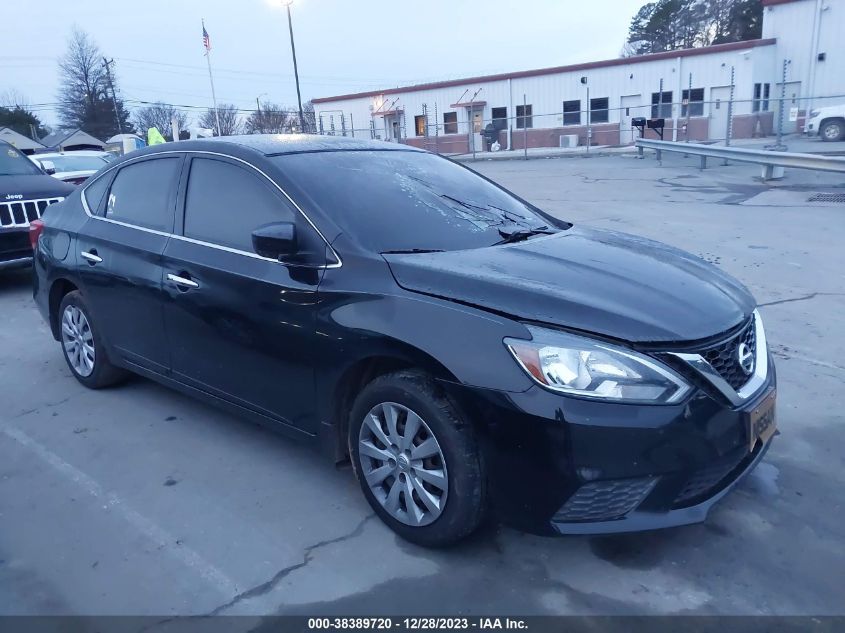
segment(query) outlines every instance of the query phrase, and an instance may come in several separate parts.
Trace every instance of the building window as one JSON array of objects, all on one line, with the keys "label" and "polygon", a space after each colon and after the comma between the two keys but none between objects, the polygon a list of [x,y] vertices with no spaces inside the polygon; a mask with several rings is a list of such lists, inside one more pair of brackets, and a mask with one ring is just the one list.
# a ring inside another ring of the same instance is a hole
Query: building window
[{"label": "building window", "polygon": [[754,97],[752,107],[752,112],[769,111],[770,83],[754,83]]},{"label": "building window", "polygon": [[416,136],[426,136],[426,115],[418,115],[414,117],[415,131]]},{"label": "building window", "polygon": [[532,128],[533,124],[532,105],[516,105],[516,129]]},{"label": "building window", "polygon": [[607,123],[609,119],[609,98],[595,98],[590,100],[590,123]]},{"label": "building window", "polygon": [[651,118],[672,118],[672,91],[665,91],[661,93],[660,92],[652,93],[652,99]]},{"label": "building window", "polygon": [[443,112],[444,132],[446,134],[457,134],[458,130],[457,116],[457,112]]},{"label": "building window", "polygon": [[496,130],[504,130],[508,128],[507,119],[507,107],[497,107],[492,109],[491,113],[492,115],[492,124]]},{"label": "building window", "polygon": [[703,116],[704,112],[704,88],[690,90],[684,89],[682,92],[682,101],[683,99],[681,114],[682,117],[691,116]]},{"label": "building window", "polygon": [[563,125],[580,125],[581,121],[581,109],[580,100],[563,101]]}]

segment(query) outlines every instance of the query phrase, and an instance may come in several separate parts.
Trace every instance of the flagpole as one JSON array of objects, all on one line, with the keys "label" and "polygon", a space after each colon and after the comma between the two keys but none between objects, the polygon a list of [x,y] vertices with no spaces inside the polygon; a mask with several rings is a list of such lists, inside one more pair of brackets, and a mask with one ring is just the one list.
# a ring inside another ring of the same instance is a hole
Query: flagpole
[{"label": "flagpole", "polygon": [[[214,109],[218,136],[222,136],[222,129],[220,125],[219,112],[217,105],[215,90],[210,60],[210,45],[207,46],[205,55],[207,60],[210,83]],[[204,21],[202,19],[202,25],[205,33]]]}]

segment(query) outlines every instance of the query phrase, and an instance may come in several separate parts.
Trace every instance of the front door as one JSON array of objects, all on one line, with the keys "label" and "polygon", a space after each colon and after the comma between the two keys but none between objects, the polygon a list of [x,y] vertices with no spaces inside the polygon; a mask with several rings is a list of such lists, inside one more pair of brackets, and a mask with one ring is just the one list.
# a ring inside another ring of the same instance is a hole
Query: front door
[{"label": "front door", "polygon": [[[166,298],[164,312],[171,353],[173,377],[188,385],[309,432],[315,432],[313,347],[316,293],[322,269],[312,266],[291,266],[255,254],[251,234],[258,227],[277,222],[301,222],[301,216],[266,177],[250,167],[226,158],[193,157],[180,205],[185,210],[177,234],[166,246],[163,259]],[[307,239],[307,227],[297,226],[300,243]]]},{"label": "front door", "polygon": [[711,140],[722,140],[726,139],[728,119],[728,107],[730,96],[730,86],[723,86],[711,88],[709,136]]},{"label": "front door", "polygon": [[395,115],[387,115],[385,118],[385,128],[386,140],[394,142],[399,142],[401,138],[401,130],[399,118]]},{"label": "front door", "polygon": [[621,122],[621,143],[633,143],[639,136],[639,130],[633,127],[631,123],[632,118],[642,117],[649,118],[651,113],[645,108],[641,107],[642,97],[639,94],[635,95],[622,95],[620,105],[622,109]]},{"label": "front door", "polygon": [[130,163],[118,169],[105,197],[98,190],[108,182],[101,179],[91,185],[90,195],[86,195],[92,215],[77,241],[78,270],[83,292],[91,307],[93,315],[113,353],[133,364],[162,374],[169,368],[169,353],[163,326],[162,303],[162,255],[174,225],[175,196],[184,158],[180,156],[157,157]]}]

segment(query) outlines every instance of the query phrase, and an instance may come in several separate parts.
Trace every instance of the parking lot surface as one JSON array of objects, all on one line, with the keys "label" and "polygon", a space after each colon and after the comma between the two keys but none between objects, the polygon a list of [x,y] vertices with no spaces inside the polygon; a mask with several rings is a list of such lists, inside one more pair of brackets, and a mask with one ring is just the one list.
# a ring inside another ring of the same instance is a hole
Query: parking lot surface
[{"label": "parking lot surface", "polygon": [[845,204],[807,202],[812,192],[845,192],[837,177],[791,171],[781,183],[763,185],[753,179],[756,167],[718,166],[700,173],[695,160],[669,156],[662,165],[628,155],[524,161],[477,162],[470,165],[555,215],[580,223],[644,235],[691,251],[741,279],[757,296],[779,372],[779,435],[763,463],[715,508],[706,524],[650,533],[609,537],[538,538],[492,524],[460,546],[444,551],[424,550],[401,541],[373,516],[348,468],[335,468],[308,448],[143,379],[97,393],[75,382],[32,301],[28,272],[0,276],[0,614],[452,614],[653,614],[676,613],[777,614],[845,614],[845,420],[842,407],[845,379]]}]

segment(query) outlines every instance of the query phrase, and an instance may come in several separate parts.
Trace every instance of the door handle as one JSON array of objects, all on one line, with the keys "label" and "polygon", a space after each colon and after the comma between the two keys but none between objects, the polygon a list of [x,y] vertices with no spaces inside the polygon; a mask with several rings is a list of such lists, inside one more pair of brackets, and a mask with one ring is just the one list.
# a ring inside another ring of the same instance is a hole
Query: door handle
[{"label": "door handle", "polygon": [[83,251],[79,253],[83,258],[87,260],[90,265],[94,265],[102,262],[104,260],[98,256],[97,252],[94,248],[89,251]]},{"label": "door handle", "polygon": [[199,284],[191,279],[174,274],[168,272],[167,276],[167,280],[178,286],[188,289],[192,289],[199,288]]}]

